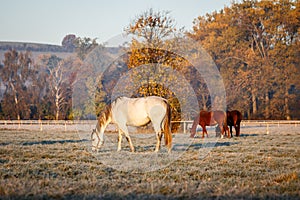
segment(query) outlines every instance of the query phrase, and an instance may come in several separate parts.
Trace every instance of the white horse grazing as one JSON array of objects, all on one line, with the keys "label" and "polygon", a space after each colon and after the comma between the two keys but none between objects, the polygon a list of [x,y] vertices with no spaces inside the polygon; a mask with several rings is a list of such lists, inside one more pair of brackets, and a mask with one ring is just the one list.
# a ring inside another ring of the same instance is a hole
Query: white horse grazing
[{"label": "white horse grazing", "polygon": [[169,105],[166,99],[160,97],[154,96],[148,96],[150,97],[135,98],[119,97],[109,105],[107,105],[101,113],[98,119],[96,127],[93,131],[91,136],[92,142],[92,151],[98,151],[104,142],[104,131],[108,124],[111,122],[117,125],[119,133],[118,142],[118,146],[117,151],[121,151],[122,132],[124,134],[130,146],[132,152],[136,151],[135,150],[130,137],[127,126],[142,126],[147,124],[151,121],[153,125],[154,129],[156,133],[157,142],[155,152],[159,151],[160,147],[161,139],[164,131],[165,143],[170,153],[172,146],[172,136],[170,127],[171,119],[171,110]]}]

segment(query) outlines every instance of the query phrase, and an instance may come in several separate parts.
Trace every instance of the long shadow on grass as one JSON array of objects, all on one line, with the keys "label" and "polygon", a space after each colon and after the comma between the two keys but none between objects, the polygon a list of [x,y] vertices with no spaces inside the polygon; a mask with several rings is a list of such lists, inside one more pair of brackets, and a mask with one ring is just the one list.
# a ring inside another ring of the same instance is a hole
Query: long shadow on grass
[{"label": "long shadow on grass", "polygon": [[9,142],[2,142],[1,141],[0,146],[6,146],[10,144]]},{"label": "long shadow on grass", "polygon": [[217,143],[213,142],[208,142],[203,144],[201,143],[191,144],[190,147],[191,148],[197,149],[204,148],[221,147],[226,147],[238,144],[240,142],[215,142]]},{"label": "long shadow on grass", "polygon": [[244,133],[239,136],[241,137],[254,137],[260,135],[258,134],[244,134]]},{"label": "long shadow on grass", "polygon": [[240,142],[205,142],[207,143],[202,143],[184,144],[175,144],[173,148],[176,151],[184,151],[188,149],[189,149],[197,150],[205,148],[222,147],[226,147],[238,144]]},{"label": "long shadow on grass", "polygon": [[45,140],[41,141],[25,142],[24,142],[20,144],[24,146],[39,145],[49,145],[56,144],[60,143],[58,144],[73,143],[80,143],[90,141],[86,139],[82,139],[80,140]]}]

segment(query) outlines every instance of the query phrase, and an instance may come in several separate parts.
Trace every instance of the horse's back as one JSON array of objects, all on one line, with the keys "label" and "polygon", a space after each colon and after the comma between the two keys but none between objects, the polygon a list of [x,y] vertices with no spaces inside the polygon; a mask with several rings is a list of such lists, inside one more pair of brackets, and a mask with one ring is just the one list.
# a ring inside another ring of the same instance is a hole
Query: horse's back
[{"label": "horse's back", "polygon": [[224,111],[216,110],[218,111],[213,111],[213,115],[218,118],[222,118],[226,117],[226,112]]},{"label": "horse's back", "polygon": [[202,110],[201,109],[200,114],[199,124],[203,126],[206,125],[208,126],[217,124],[218,123],[224,122],[226,119],[226,112],[217,110],[218,111],[206,111]]},{"label": "horse's back", "polygon": [[114,118],[117,124],[124,124],[132,126],[140,126],[148,124],[150,120],[146,111],[145,110],[145,103],[143,99],[123,97],[122,97],[116,101],[116,105],[114,111]]},{"label": "horse's back", "polygon": [[227,118],[226,118],[227,116],[225,111],[218,110],[216,111],[211,112],[213,113],[213,119],[218,123],[222,123],[222,122],[226,124]]},{"label": "horse's back", "polygon": [[212,112],[202,110],[200,111],[200,115],[199,124],[202,126],[209,125],[213,123],[215,123],[212,117]]},{"label": "horse's back", "polygon": [[211,113],[207,111],[203,110],[201,110],[200,113],[200,117],[206,118],[212,115],[211,114]]},{"label": "horse's back", "polygon": [[241,112],[237,111],[239,110],[234,110],[234,112],[237,118],[237,121],[241,121],[242,120],[242,116]]},{"label": "horse's back", "polygon": [[134,98],[122,97],[118,98],[115,103],[114,116],[115,121],[118,122],[122,121],[127,123],[125,124],[135,126],[140,126],[145,125],[150,122],[152,117],[153,118],[159,116],[164,115],[167,104],[166,100],[160,97],[154,96],[150,96],[148,97]]},{"label": "horse's back", "polygon": [[167,100],[161,97],[155,96],[148,96],[150,97],[145,97],[143,98],[144,100],[148,105],[148,106],[161,105],[165,105],[167,104]]},{"label": "horse's back", "polygon": [[147,114],[156,106],[163,106],[165,109],[167,105],[167,100],[161,97],[155,96],[147,96],[149,97],[133,98],[127,98],[127,105],[131,108],[129,109],[136,110],[144,110]]},{"label": "horse's back", "polygon": [[241,112],[240,112],[237,110],[233,110],[231,111],[227,111],[227,114],[228,122],[233,125],[236,123],[240,123],[242,119],[242,115]]}]

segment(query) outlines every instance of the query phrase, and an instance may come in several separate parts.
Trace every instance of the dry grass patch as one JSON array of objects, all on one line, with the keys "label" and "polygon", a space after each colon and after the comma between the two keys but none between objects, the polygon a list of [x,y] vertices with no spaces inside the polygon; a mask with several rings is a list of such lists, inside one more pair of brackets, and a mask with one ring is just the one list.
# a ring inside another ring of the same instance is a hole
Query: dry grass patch
[{"label": "dry grass patch", "polygon": [[[7,199],[62,199],[112,199],[193,199],[197,198],[206,199],[264,199],[268,198],[277,199],[300,199],[300,154],[299,150],[300,142],[300,130],[295,127],[286,127],[282,129],[270,129],[270,134],[266,136],[264,128],[248,128],[242,129],[242,137],[229,139],[219,139],[215,146],[205,146],[201,138],[196,138],[187,150],[183,152],[182,156],[167,167],[153,172],[139,173],[119,171],[103,164],[88,151],[86,145],[87,141],[80,139],[75,132],[52,132],[0,130],[0,177],[0,199]],[[141,153],[150,149],[145,148],[136,140],[135,144]],[[127,156],[126,147],[123,153]],[[155,142],[149,146],[154,146]]]}]

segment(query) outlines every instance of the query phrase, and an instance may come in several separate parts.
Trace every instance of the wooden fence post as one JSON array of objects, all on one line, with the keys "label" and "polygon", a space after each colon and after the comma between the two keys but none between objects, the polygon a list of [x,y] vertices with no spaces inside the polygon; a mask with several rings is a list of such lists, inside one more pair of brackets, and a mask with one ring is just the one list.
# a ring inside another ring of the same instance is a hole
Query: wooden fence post
[{"label": "wooden fence post", "polygon": [[43,121],[39,120],[40,126],[40,131],[43,131],[43,127],[42,122]]}]

